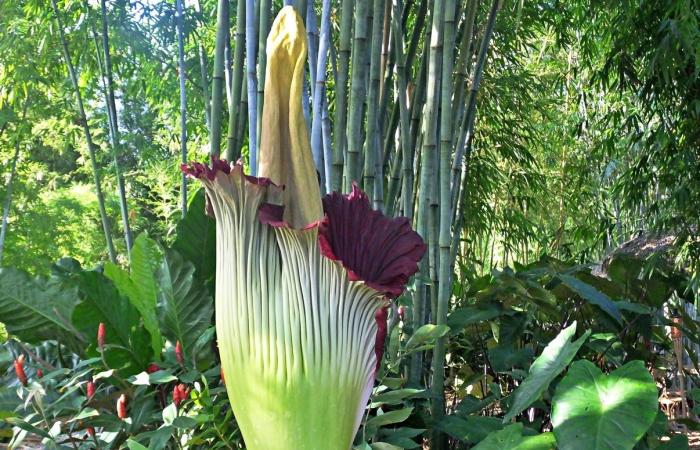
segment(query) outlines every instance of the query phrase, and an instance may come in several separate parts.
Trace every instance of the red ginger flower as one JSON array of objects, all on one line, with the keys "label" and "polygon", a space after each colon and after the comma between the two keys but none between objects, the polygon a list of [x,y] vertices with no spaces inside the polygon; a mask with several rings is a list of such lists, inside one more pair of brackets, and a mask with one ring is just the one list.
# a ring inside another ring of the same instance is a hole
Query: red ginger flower
[{"label": "red ginger flower", "polygon": [[125,394],[121,394],[117,402],[117,416],[121,419],[125,419],[128,417],[127,410],[127,398]]},{"label": "red ginger flower", "polygon": [[146,372],[150,374],[153,373],[154,373],[160,370],[160,367],[154,363],[150,363],[146,370]]},{"label": "red ginger flower", "polygon": [[101,322],[98,327],[97,340],[98,348],[102,351],[105,344],[105,339],[106,335],[105,324]]},{"label": "red ginger flower", "polygon": [[177,406],[179,406],[181,402],[187,399],[189,393],[189,389],[187,388],[185,384],[180,383],[174,387],[173,392],[173,403]]},{"label": "red ginger flower", "polygon": [[37,378],[42,378],[43,376],[43,370],[40,368],[38,368],[36,372]]},{"label": "red ginger flower", "polygon": [[88,382],[86,387],[87,393],[87,397],[90,398],[94,396],[95,392],[95,383],[91,380],[89,381]]},{"label": "red ginger flower", "polygon": [[14,362],[14,367],[16,375],[18,379],[23,386],[27,386],[28,380],[26,374],[24,370],[24,363],[25,357],[22,353]]}]

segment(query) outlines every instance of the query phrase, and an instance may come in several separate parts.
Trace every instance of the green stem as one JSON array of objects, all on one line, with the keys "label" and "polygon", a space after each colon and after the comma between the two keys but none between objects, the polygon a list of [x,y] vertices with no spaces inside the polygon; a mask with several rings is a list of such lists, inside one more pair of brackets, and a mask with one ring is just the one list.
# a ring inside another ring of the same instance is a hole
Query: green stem
[{"label": "green stem", "polygon": [[[257,117],[262,117],[262,110],[264,102],[264,92],[266,69],[267,60],[266,53],[266,41],[270,30],[271,4],[271,0],[259,0],[259,6],[258,54],[257,58],[258,62],[257,83]],[[256,137],[256,142],[260,142],[262,120],[257,122]]]},{"label": "green stem", "polygon": [[330,45],[330,0],[323,0],[322,4],[321,27],[315,80],[316,86],[314,90],[312,111],[313,111],[311,142],[312,151],[315,156],[318,151],[319,156],[322,156],[323,166],[319,167],[320,161],[315,161],[325,183],[322,187],[324,187],[326,192],[331,192],[332,188],[331,177],[332,179],[331,149],[324,141],[322,134],[325,122],[322,118],[325,114],[327,110],[326,87],[326,74],[328,54]]},{"label": "green stem", "polygon": [[367,26],[367,20],[369,8],[368,0],[357,0],[355,11],[355,24],[354,43],[352,57],[352,73],[347,132],[348,147],[346,152],[347,158],[347,169],[344,190],[350,192],[352,182],[360,181],[360,155],[363,144],[362,139],[362,130],[364,106],[367,90],[367,72],[365,68],[367,61],[367,46],[369,37]]},{"label": "green stem", "polygon": [[232,100],[229,106],[228,139],[227,152],[227,160],[234,161],[240,157],[240,148],[242,144],[237,135],[240,131],[238,127],[242,94],[244,60],[245,42],[246,4],[245,0],[237,0],[236,19],[235,47],[234,52],[232,80]]},{"label": "green stem", "polygon": [[97,165],[95,148],[86,115],[76,73],[71,58],[67,42],[65,37],[63,24],[56,4],[56,0],[51,0],[52,5],[58,28],[62,47],[63,54],[75,94],[77,107],[84,133],[88,150],[93,176],[97,201],[110,261],[116,262],[116,254],[113,243],[108,220],[98,167]]},{"label": "green stem", "polygon": [[257,173],[258,156],[257,155],[257,88],[256,65],[256,51],[257,23],[256,19],[257,5],[254,0],[246,0],[246,51],[247,73],[248,124],[249,136],[249,165],[251,175],[255,176]]},{"label": "green stem", "polygon": [[121,142],[119,130],[117,109],[116,108],[109,39],[108,13],[106,5],[106,0],[101,0],[103,49],[104,57],[104,66],[108,96],[107,101],[107,106],[110,113],[112,126],[111,129],[112,151],[115,174],[120,204],[120,208],[124,232],[127,255],[130,262],[131,260],[131,248],[133,244],[130,226],[124,179],[120,167],[119,159]]},{"label": "green stem", "polygon": [[[210,104],[208,81],[208,73],[206,55],[206,53],[201,39],[198,47],[198,51],[200,71],[200,81],[204,104],[205,118],[209,133],[211,134],[211,127]],[[194,3],[195,12],[201,16],[201,8],[199,0],[195,0]]]},{"label": "green stem", "polygon": [[210,155],[213,157],[219,157],[221,148],[222,122],[223,87],[224,83],[225,49],[226,41],[228,34],[228,0],[219,0],[217,8],[217,26],[212,85],[211,106]]},{"label": "green stem", "polygon": [[[184,21],[183,0],[176,0],[176,19],[178,47],[178,67],[180,95],[180,123],[181,131],[180,135],[181,155],[181,161],[183,164],[187,163],[187,148],[186,103],[185,72],[184,35]],[[181,212],[184,219],[187,211],[187,177],[183,172],[181,175]]]},{"label": "green stem", "polygon": [[330,182],[331,191],[340,191],[343,180],[343,171],[344,157],[347,146],[347,111],[349,67],[351,52],[352,24],[354,0],[342,0],[340,11],[340,30],[338,58],[338,68],[336,80],[336,106],[334,143],[333,148],[332,175]]},{"label": "green stem", "polygon": [[[447,0],[444,5],[443,26],[443,53],[441,83],[440,137],[439,158],[440,187],[439,192],[440,201],[439,220],[439,256],[438,277],[439,283],[437,305],[435,316],[435,324],[440,325],[446,324],[452,285],[450,249],[452,241],[451,228],[452,223],[450,173],[450,166],[452,150],[452,76],[454,57],[454,48],[456,0]],[[437,340],[433,353],[433,381],[431,386],[433,397],[431,412],[433,420],[440,420],[444,414],[445,405],[444,396],[444,364],[447,341],[447,336]],[[433,445],[436,450],[445,448],[446,442],[444,434],[440,432],[433,432]]]},{"label": "green stem", "polygon": [[372,22],[369,79],[369,90],[367,98],[367,135],[365,143],[365,151],[363,177],[363,187],[372,201],[375,209],[383,209],[382,201],[378,199],[375,190],[375,184],[384,184],[381,175],[381,167],[384,159],[379,157],[379,129],[377,112],[379,107],[382,33],[384,6],[384,0],[374,0],[372,14],[373,18]]},{"label": "green stem", "polygon": [[15,139],[15,150],[12,161],[10,176],[6,186],[5,196],[3,209],[2,222],[0,229],[0,267],[2,266],[4,247],[8,223],[8,219],[11,205],[13,184],[16,174],[16,170],[20,152],[20,144],[19,135]]}]

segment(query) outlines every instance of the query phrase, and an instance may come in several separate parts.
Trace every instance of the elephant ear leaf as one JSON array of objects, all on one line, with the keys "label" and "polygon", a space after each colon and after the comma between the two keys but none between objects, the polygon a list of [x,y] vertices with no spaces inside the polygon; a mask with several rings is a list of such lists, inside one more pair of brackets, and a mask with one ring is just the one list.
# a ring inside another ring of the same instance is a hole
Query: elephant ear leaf
[{"label": "elephant ear leaf", "polygon": [[642,361],[632,361],[607,375],[603,374],[595,364],[586,360],[579,360],[572,364],[567,374],[558,385],[552,404],[552,423],[558,446],[562,450],[625,450],[633,448],[652,425],[657,414],[658,404],[656,384]]},{"label": "elephant ear leaf", "polygon": [[553,433],[547,433],[531,436],[523,436],[523,425],[520,423],[516,423],[497,431],[491,433],[477,445],[472,450],[553,450],[558,447]]},{"label": "elephant ear leaf", "polygon": [[140,234],[135,241],[132,250],[131,266],[129,273],[113,263],[105,263],[105,274],[115,285],[121,294],[127,297],[140,314],[146,329],[151,334],[151,345],[156,359],[160,359],[160,355],[162,347],[162,340],[156,310],[158,289],[155,279],[156,272],[162,260],[160,248],[156,242],[148,238],[145,234]]},{"label": "elephant ear leaf", "polygon": [[2,268],[0,272],[0,316],[8,334],[16,336],[23,341],[33,344],[47,340],[58,340],[70,346],[72,350],[78,351],[77,339],[85,339],[70,324],[70,319],[77,300],[76,288],[64,283],[62,278],[52,277],[47,279],[30,277],[26,272],[12,268]]},{"label": "elephant ear leaf", "polygon": [[157,272],[158,292],[158,318],[164,335],[173,342],[180,341],[185,354],[191,354],[195,349],[195,342],[211,324],[214,309],[213,300],[208,291],[195,277],[195,267],[191,262],[185,261],[176,250],[168,250]]}]

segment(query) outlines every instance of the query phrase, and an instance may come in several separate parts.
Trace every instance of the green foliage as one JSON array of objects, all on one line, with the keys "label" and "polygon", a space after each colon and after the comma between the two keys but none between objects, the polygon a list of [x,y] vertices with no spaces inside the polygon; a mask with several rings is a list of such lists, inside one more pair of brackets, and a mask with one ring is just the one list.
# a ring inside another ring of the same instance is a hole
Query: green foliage
[{"label": "green foliage", "polygon": [[552,433],[546,433],[536,436],[522,436],[523,428],[522,424],[512,424],[500,431],[491,434],[477,445],[473,450],[553,450],[557,447],[556,442]]},{"label": "green foliage", "polygon": [[155,242],[149,239],[146,235],[142,234],[136,238],[132,252],[132,261],[130,273],[112,263],[106,263],[105,268],[105,274],[114,284],[122,295],[128,298],[132,305],[137,309],[140,314],[146,329],[150,334],[152,348],[156,359],[160,359],[160,352],[162,345],[162,339],[156,310],[157,302],[158,287],[156,283],[155,274],[159,264],[160,256],[160,250]]},{"label": "green foliage", "polygon": [[504,423],[508,422],[523,411],[539,398],[549,385],[571,362],[580,348],[590,335],[590,331],[586,332],[578,339],[572,342],[571,340],[576,330],[576,322],[565,329],[552,341],[544,348],[541,354],[532,364],[527,377],[512,394],[513,398],[510,409],[504,417]]},{"label": "green foliage", "polygon": [[53,339],[64,340],[65,344],[73,343],[72,349],[77,349],[76,336],[71,337],[74,330],[70,322],[71,316],[76,303],[76,288],[63,286],[60,279],[53,277],[46,279],[40,277],[33,279],[25,272],[11,268],[0,269],[0,315],[7,332],[27,342],[37,344],[46,339]]},{"label": "green foliage", "polygon": [[206,196],[203,189],[199,189],[190,199],[187,215],[178,223],[176,237],[173,243],[173,248],[177,250],[183,257],[194,265],[197,279],[204,282],[211,282],[214,276],[216,259],[215,250],[215,224],[214,219],[206,214]]},{"label": "green foliage", "polygon": [[200,337],[211,324],[214,310],[213,300],[204,287],[194,277],[194,264],[184,260],[175,250],[168,250],[157,272],[156,277],[158,281],[158,302],[157,307],[162,334],[173,342],[179,341],[182,345],[183,353],[195,360],[199,352],[196,343]]},{"label": "green foliage", "polygon": [[[143,369],[152,358],[153,353],[149,347],[150,336],[141,323],[141,316],[130,300],[119,292],[111,280],[101,273],[94,271],[81,271],[76,276],[79,289],[82,299],[73,312],[72,321],[83,335],[92,338],[97,336],[97,330],[100,323],[105,325],[108,347],[109,351],[105,355],[110,367],[124,368],[124,376]],[[91,345],[91,354],[96,355],[95,345]]]},{"label": "green foliage", "polygon": [[574,363],[568,373],[559,384],[552,402],[552,423],[559,448],[566,450],[590,449],[595,450],[620,450],[632,448],[641,438],[653,423],[657,412],[657,393],[655,383],[642,361],[632,361],[605,376],[591,361],[582,360]]}]

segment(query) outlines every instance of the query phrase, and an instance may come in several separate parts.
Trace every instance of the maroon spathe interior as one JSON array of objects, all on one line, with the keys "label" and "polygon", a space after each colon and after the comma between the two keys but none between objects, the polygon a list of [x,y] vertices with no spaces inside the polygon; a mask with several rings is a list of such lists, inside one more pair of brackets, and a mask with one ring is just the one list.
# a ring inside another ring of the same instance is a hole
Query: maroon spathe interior
[{"label": "maroon spathe interior", "polygon": [[323,202],[325,216],[319,225],[319,242],[322,254],[331,259],[341,262],[348,271],[350,279],[354,281],[360,280],[391,298],[399,297],[410,277],[418,271],[418,263],[423,256],[427,248],[421,237],[413,230],[407,218],[388,218],[378,211],[372,209],[366,194],[353,183],[352,192],[347,195],[332,193],[324,197]]}]

